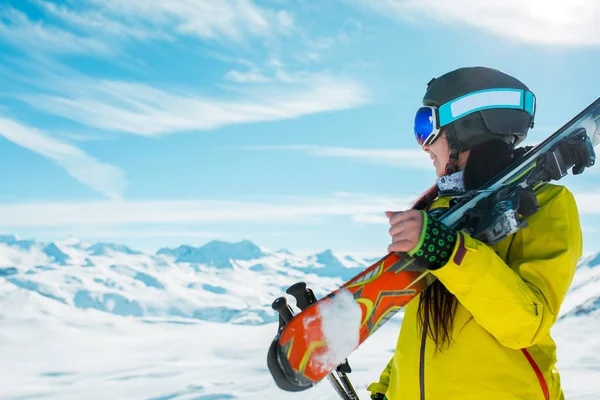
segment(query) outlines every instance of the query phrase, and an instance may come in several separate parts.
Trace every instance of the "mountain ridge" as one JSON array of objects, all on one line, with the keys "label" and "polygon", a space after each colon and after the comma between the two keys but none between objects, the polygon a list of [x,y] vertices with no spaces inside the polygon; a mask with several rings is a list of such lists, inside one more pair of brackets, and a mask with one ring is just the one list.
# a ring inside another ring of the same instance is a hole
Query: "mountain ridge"
[{"label": "mountain ridge", "polygon": [[[188,318],[215,322],[256,325],[277,321],[277,315],[269,306],[274,299],[284,294],[287,287],[299,281],[305,281],[320,298],[336,288],[372,264],[374,260],[365,259],[329,249],[305,256],[297,255],[286,249],[273,251],[259,246],[249,240],[230,242],[214,240],[200,246],[183,245],[173,248],[163,247],[151,255],[119,244],[109,243],[84,243],[72,237],[65,241],[41,242],[20,239],[13,235],[0,235],[0,279],[22,289],[37,292],[49,301],[56,301],[81,309],[92,309],[121,316],[134,317]],[[560,311],[560,318],[594,314],[600,309],[600,252],[582,257],[567,297]],[[294,300],[288,296],[289,301],[293,306]]]}]

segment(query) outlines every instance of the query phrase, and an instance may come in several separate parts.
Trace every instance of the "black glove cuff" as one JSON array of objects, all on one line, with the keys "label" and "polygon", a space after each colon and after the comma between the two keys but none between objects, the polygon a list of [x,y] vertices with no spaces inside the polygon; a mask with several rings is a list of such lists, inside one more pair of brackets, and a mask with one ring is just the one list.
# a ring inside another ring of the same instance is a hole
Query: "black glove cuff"
[{"label": "black glove cuff", "polygon": [[374,400],[387,400],[386,396],[384,394],[378,393],[374,393],[371,395],[371,399]]},{"label": "black glove cuff", "polygon": [[426,224],[423,242],[418,250],[413,255],[415,258],[425,263],[430,270],[439,269],[447,263],[452,253],[456,243],[457,237],[457,232],[443,224],[432,216],[428,216],[426,220]]}]

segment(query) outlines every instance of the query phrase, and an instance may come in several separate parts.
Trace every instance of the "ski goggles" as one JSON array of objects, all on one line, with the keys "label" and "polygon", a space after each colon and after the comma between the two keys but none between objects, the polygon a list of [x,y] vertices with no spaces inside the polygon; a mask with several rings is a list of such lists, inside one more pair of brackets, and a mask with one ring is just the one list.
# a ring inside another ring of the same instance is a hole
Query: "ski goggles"
[{"label": "ski goggles", "polygon": [[419,108],[416,114],[414,124],[414,132],[417,142],[422,146],[433,143],[440,133],[442,127],[459,119],[469,114],[486,109],[514,109],[523,110],[530,114],[533,120],[535,113],[535,97],[533,93],[529,91],[516,89],[490,89],[469,93],[442,105],[438,107],[426,106]]}]

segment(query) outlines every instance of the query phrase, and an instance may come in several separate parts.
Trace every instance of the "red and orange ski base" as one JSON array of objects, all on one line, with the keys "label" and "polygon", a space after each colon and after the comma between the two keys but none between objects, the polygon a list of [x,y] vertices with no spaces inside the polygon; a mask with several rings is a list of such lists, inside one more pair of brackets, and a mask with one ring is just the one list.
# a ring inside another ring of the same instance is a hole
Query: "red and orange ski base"
[{"label": "red and orange ski base", "polygon": [[[417,267],[416,259],[404,254],[390,253],[323,299],[316,302],[294,317],[285,325],[281,327],[269,350],[268,365],[275,381],[281,389],[289,391],[298,391],[310,388],[329,374],[355,349],[429,284],[431,275],[424,269]],[[334,332],[337,338],[352,337],[356,339],[350,343],[329,343],[325,325],[330,331],[332,324],[326,320],[333,317],[323,311],[332,306],[338,297],[343,295],[355,301],[350,307],[360,308],[360,320],[348,326],[342,320],[337,329],[335,323],[332,328],[344,331]],[[350,333],[347,328],[359,330]]]}]

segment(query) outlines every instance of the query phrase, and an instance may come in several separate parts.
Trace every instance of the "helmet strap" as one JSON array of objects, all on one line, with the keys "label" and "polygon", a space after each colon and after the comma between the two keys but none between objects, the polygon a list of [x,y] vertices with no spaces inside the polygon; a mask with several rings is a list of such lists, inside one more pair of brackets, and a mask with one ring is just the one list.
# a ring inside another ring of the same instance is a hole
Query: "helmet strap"
[{"label": "helmet strap", "polygon": [[449,147],[451,151],[449,159],[446,165],[446,176],[459,171],[458,161],[460,152],[464,150],[463,146],[459,142],[456,137],[455,125],[457,122],[446,125],[446,135]]},{"label": "helmet strap", "polygon": [[447,162],[446,169],[446,174],[448,175],[457,172],[459,167],[458,166],[458,160],[460,152],[459,148],[455,146],[451,146],[451,152],[448,163]]}]

